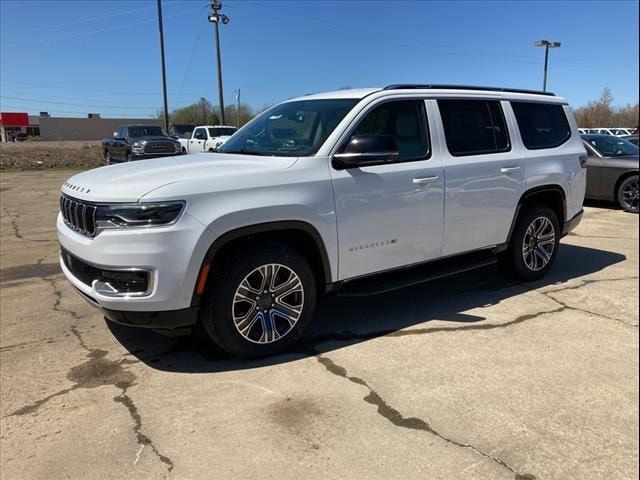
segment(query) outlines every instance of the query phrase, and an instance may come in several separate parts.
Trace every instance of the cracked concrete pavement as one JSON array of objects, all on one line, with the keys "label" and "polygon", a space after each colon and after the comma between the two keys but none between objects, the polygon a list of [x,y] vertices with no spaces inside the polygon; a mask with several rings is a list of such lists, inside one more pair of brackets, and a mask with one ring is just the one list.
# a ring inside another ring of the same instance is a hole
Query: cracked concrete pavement
[{"label": "cracked concrete pavement", "polygon": [[207,350],[190,338],[166,338],[150,332],[109,324],[73,291],[58,269],[55,224],[59,186],[70,172],[3,173],[1,180],[0,311],[0,475],[3,479],[214,478],[520,479],[629,479],[638,477],[638,217],[604,205],[586,206],[583,224],[563,241],[555,267],[545,279],[527,285],[503,278],[493,267],[370,298],[329,298],[322,302],[308,337],[292,353],[258,361],[238,361]]}]

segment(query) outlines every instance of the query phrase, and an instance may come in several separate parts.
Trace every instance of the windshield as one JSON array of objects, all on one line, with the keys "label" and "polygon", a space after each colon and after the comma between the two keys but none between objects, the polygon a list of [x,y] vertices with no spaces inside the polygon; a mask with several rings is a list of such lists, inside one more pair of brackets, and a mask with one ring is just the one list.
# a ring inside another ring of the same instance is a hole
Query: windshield
[{"label": "windshield", "polygon": [[218,151],[225,153],[238,153],[258,155],[281,156],[310,156],[316,153],[327,138],[331,134],[338,124],[359,100],[355,99],[328,99],[326,100],[306,100],[282,103],[264,113],[229,139]]},{"label": "windshield", "polygon": [[626,155],[638,155],[639,150],[638,147],[623,139],[610,136],[605,136],[601,137],[594,137],[587,140],[589,144],[595,148],[600,154],[606,157],[612,157]]},{"label": "windshield", "polygon": [[128,127],[128,136],[131,138],[137,138],[147,136],[166,136],[166,135],[160,126],[149,125],[151,126],[138,126]]},{"label": "windshield", "polygon": [[209,128],[209,136],[211,137],[230,136],[234,134],[237,130],[236,128],[228,127],[221,128],[219,127],[215,127],[213,128]]}]

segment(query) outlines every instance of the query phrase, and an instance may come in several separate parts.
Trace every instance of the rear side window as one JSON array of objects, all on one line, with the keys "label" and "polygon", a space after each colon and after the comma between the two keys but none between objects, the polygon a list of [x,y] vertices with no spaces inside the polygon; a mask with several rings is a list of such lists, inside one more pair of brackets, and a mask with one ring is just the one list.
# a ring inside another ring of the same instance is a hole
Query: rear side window
[{"label": "rear side window", "polygon": [[427,123],[425,113],[424,100],[402,100],[386,102],[376,107],[365,116],[352,134],[352,136],[357,135],[374,134],[389,135],[393,137],[398,147],[399,156],[397,161],[406,161],[426,159],[430,154]]},{"label": "rear side window", "polygon": [[437,100],[443,124],[448,150],[453,156],[463,156],[504,152],[510,150],[510,142],[503,111],[498,101],[472,100]]},{"label": "rear side window", "polygon": [[571,130],[562,105],[525,102],[510,102],[515,115],[524,145],[527,149],[532,150],[556,147],[566,142],[571,136]]}]

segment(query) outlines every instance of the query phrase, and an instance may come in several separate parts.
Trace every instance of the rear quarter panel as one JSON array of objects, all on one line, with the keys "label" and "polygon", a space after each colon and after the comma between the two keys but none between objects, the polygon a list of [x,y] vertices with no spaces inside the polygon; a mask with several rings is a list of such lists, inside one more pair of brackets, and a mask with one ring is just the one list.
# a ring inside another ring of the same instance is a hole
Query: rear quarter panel
[{"label": "rear quarter panel", "polygon": [[622,176],[632,173],[638,173],[639,167],[639,163],[638,159],[628,159],[602,158],[603,165],[600,192],[602,198],[612,200],[616,200],[616,189],[618,181]]},{"label": "rear quarter panel", "polygon": [[549,185],[561,187],[565,193],[566,199],[566,205],[565,220],[569,220],[582,210],[586,189],[586,170],[580,166],[579,156],[587,155],[570,107],[564,106],[565,113],[571,129],[571,136],[568,141],[557,147],[544,149],[530,150],[524,147],[519,130],[515,129],[514,136],[522,155],[526,181],[526,190]]}]

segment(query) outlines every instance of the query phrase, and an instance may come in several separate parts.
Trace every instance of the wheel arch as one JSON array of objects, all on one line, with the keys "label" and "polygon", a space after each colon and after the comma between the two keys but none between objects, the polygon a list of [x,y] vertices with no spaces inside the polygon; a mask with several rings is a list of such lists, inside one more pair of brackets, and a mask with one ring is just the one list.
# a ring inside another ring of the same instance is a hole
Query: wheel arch
[{"label": "wheel arch", "polygon": [[616,181],[612,194],[614,201],[618,202],[617,201],[618,195],[618,190],[624,180],[632,176],[638,176],[640,171],[636,170],[630,170],[621,174]]},{"label": "wheel arch", "polygon": [[502,251],[508,248],[518,217],[522,208],[528,204],[537,203],[548,206],[556,213],[561,229],[563,225],[567,220],[567,203],[566,194],[562,186],[555,184],[550,184],[531,188],[523,193],[520,198],[517,205],[511,224],[506,242],[496,248],[496,251]]},{"label": "wheel arch", "polygon": [[274,221],[241,227],[227,232],[218,237],[209,247],[200,266],[191,302],[191,306],[197,306],[210,278],[210,271],[227,255],[242,246],[260,241],[273,241],[287,244],[298,251],[308,260],[316,278],[319,287],[322,291],[329,290],[332,280],[331,265],[324,241],[316,228],[307,222],[296,220],[288,221]]}]

